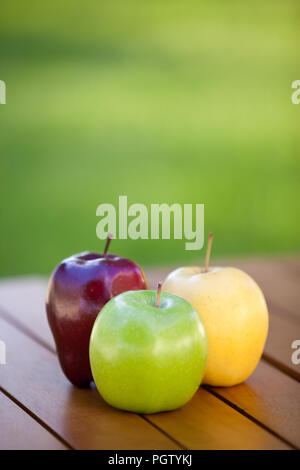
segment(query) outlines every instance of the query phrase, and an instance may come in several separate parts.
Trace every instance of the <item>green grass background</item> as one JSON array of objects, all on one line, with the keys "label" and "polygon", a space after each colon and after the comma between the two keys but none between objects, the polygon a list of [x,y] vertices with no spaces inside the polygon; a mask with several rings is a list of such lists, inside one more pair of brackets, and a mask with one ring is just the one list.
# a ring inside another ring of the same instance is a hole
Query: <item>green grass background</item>
[{"label": "green grass background", "polygon": [[[104,245],[96,236],[96,207],[103,202],[117,203],[119,195],[128,195],[128,203],[205,203],[205,231],[215,233],[214,255],[266,254],[295,252],[300,249],[299,119],[300,107],[291,103],[291,82],[300,78],[299,50],[299,4],[298,0],[234,1],[136,1],[42,2],[5,0],[0,7],[0,78],[7,83],[7,105],[0,105],[1,228],[0,233],[0,276],[28,273],[48,273],[63,257],[87,249],[102,251]],[[172,262],[185,263],[203,256],[203,252],[184,251],[184,241],[115,240],[112,250],[146,265]]]}]

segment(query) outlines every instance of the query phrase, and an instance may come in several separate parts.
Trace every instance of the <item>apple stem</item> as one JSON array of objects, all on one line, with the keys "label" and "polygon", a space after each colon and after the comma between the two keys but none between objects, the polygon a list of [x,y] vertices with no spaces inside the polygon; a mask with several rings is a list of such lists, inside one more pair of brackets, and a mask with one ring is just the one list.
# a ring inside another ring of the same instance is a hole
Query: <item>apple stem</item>
[{"label": "apple stem", "polygon": [[207,249],[206,251],[205,268],[204,272],[208,272],[209,263],[210,259],[211,250],[213,238],[213,235],[214,234],[210,233],[208,239]]},{"label": "apple stem", "polygon": [[107,255],[108,249],[111,241],[113,237],[113,234],[109,233],[108,233],[106,242],[104,251],[103,256],[106,257]]},{"label": "apple stem", "polygon": [[160,299],[162,287],[162,283],[161,281],[158,283],[157,292],[155,304],[155,307],[158,308],[159,306]]}]

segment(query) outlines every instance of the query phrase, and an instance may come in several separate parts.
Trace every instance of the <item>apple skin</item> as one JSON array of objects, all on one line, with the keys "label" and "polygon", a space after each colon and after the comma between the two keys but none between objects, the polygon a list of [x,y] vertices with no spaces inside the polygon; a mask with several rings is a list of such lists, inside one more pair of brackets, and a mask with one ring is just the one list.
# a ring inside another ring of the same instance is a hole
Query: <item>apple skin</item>
[{"label": "apple skin", "polygon": [[46,299],[46,308],[49,324],[53,334],[60,363],[64,373],[71,383],[79,387],[88,387],[92,379],[92,375],[89,360],[89,343],[91,331],[95,320],[102,307],[113,297],[127,290],[137,290],[147,288],[147,281],[141,268],[132,261],[113,254],[106,255],[89,252],[84,252],[65,259],[57,266],[50,279]]},{"label": "apple skin", "polygon": [[238,269],[230,267],[222,268],[212,268],[206,274],[200,267],[187,267],[178,269],[169,274],[163,284],[163,289],[167,292],[183,297],[192,304],[198,312],[204,323],[208,338],[209,350],[206,371],[203,382],[215,386],[233,386],[246,380],[256,368],[262,354],[268,331],[268,312],[264,296],[261,290],[254,280],[244,272]]},{"label": "apple skin", "polygon": [[155,307],[156,291],[147,291],[125,292],[107,303],[95,321],[90,340],[90,362],[95,383],[104,400],[116,408],[139,413],[152,413],[176,409],[184,405],[196,392],[200,384],[204,373],[207,353],[207,340],[204,327],[195,309],[184,299],[162,292],[159,307]]}]

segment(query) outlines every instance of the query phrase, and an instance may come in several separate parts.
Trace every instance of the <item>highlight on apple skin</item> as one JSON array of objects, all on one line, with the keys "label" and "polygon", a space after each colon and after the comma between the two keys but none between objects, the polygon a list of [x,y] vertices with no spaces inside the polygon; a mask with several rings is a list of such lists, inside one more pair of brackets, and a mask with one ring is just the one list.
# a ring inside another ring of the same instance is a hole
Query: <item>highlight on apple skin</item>
[{"label": "highlight on apple skin", "polygon": [[206,371],[203,382],[215,386],[233,386],[245,381],[254,371],[261,357],[268,332],[268,311],[265,299],[261,290],[254,280],[244,272],[238,269],[230,267],[220,268],[209,268],[206,262],[206,268],[196,267],[185,267],[179,268],[169,274],[163,284],[164,291],[182,297],[192,304],[199,314],[205,326],[208,338],[209,350]]},{"label": "highlight on apple skin", "polygon": [[93,377],[99,392],[105,401],[117,408],[128,411],[142,413],[152,413],[176,409],[188,402],[197,390],[204,375],[207,353],[207,339],[205,330],[197,312],[186,300],[161,291],[160,300],[156,291],[141,290],[126,292],[112,299],[103,307],[94,324],[90,341],[90,360]]}]

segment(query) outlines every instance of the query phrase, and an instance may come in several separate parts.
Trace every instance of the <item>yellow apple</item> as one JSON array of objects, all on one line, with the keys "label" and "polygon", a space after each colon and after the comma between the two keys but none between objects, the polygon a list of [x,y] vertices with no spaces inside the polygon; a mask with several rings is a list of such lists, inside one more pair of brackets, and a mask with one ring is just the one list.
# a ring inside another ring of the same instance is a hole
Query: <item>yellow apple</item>
[{"label": "yellow apple", "polygon": [[206,371],[202,382],[214,386],[232,386],[242,382],[248,378],[256,368],[262,354],[268,331],[268,312],[264,296],[260,288],[252,278],[241,270],[231,267],[220,267],[205,269],[198,267],[182,267],[169,274],[163,285],[163,291],[182,297],[192,304],[199,314],[205,326],[208,338],[208,357]]}]

